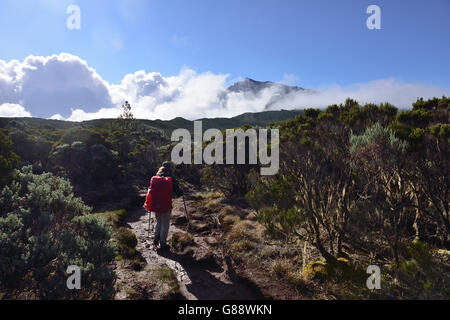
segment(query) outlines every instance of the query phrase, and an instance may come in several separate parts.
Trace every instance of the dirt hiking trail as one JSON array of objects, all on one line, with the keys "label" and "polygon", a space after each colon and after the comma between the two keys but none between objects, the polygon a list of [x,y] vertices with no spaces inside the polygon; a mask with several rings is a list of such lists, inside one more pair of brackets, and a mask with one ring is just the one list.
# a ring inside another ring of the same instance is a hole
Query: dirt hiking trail
[{"label": "dirt hiking trail", "polygon": [[[156,224],[156,218],[150,217],[150,236],[148,236],[149,220],[149,215],[143,207],[131,213],[126,221],[126,225],[136,236],[138,243],[136,248],[139,254],[146,262],[146,268],[153,269],[168,267],[175,271],[180,287],[181,299],[195,300],[238,299],[242,300],[253,299],[262,299],[263,295],[257,288],[237,278],[228,258],[223,256],[218,243],[218,235],[211,230],[199,230],[203,232],[189,232],[195,242],[183,248],[171,246],[170,251],[162,252],[153,245],[153,234]],[[188,230],[188,225],[184,209],[182,198],[173,199],[173,208],[167,244],[171,244],[171,240],[174,234],[186,234]],[[119,272],[117,281],[134,281],[132,276],[127,277]],[[117,294],[116,299],[124,299],[123,295]],[[186,200],[186,204],[189,213],[190,201]]]}]

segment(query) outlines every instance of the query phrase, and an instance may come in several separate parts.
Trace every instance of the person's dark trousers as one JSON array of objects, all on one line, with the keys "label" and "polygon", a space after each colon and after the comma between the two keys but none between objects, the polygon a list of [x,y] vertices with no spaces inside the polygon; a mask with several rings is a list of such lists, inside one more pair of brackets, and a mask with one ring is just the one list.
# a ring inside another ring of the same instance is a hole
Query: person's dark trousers
[{"label": "person's dark trousers", "polygon": [[161,213],[156,213],[155,211],[155,217],[156,215],[157,222],[154,235],[154,243],[160,242],[161,246],[162,247],[167,245],[167,239],[170,223],[171,213],[172,209],[167,212]]}]

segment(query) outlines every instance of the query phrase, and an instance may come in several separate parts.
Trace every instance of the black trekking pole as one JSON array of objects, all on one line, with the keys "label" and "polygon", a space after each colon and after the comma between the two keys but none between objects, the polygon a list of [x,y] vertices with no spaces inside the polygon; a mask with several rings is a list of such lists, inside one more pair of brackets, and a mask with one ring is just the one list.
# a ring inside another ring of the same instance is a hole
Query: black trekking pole
[{"label": "black trekking pole", "polygon": [[[148,210],[147,209],[145,206],[145,205],[144,203],[143,208],[147,211],[148,211],[149,215],[148,231],[148,238],[150,237],[150,233],[151,217],[151,211]],[[147,195],[148,197],[149,190],[147,190]]]},{"label": "black trekking pole", "polygon": [[150,236],[150,232],[151,218],[151,211],[148,211],[149,215],[149,219],[148,230],[148,239]]},{"label": "black trekking pole", "polygon": [[184,195],[182,196],[184,207],[185,212],[188,224],[187,227],[189,231],[190,229],[190,224],[189,217],[185,201],[184,196]]}]

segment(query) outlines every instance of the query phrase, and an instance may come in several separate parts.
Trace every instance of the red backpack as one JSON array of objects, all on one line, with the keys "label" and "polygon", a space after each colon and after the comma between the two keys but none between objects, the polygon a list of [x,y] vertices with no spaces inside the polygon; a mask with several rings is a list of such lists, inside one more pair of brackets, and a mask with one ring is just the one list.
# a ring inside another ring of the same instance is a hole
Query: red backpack
[{"label": "red backpack", "polygon": [[169,211],[172,207],[172,177],[153,176],[150,181],[150,185],[144,205],[147,211],[161,213]]}]

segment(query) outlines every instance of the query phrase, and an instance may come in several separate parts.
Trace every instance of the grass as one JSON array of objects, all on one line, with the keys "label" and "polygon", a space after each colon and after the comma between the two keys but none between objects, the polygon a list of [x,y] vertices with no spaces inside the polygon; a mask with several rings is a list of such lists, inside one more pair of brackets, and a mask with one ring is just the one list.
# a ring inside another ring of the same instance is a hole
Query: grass
[{"label": "grass", "polygon": [[120,253],[124,258],[132,259],[137,255],[136,248],[137,243],[137,239],[135,235],[132,231],[125,227],[121,227],[117,230],[116,237],[117,241],[118,241]]},{"label": "grass", "polygon": [[127,288],[126,287],[125,292],[127,296],[127,299],[132,300],[141,300],[142,298],[140,294],[135,289],[131,288]]},{"label": "grass", "polygon": [[237,253],[246,252],[254,248],[255,246],[255,244],[248,240],[244,239],[237,242],[231,244],[230,247],[231,251]]},{"label": "grass", "polygon": [[221,204],[221,199],[217,199],[217,198],[215,199],[211,199],[206,202],[205,207],[207,210],[212,211],[216,211],[220,208]]},{"label": "grass", "polygon": [[245,239],[251,241],[257,241],[259,240],[254,223],[251,222],[246,220],[242,220],[237,222],[233,224],[230,231],[228,232],[227,237],[229,241],[234,242],[232,241],[237,241]]},{"label": "grass", "polygon": [[194,237],[191,235],[185,232],[177,232],[172,235],[171,241],[170,239],[171,245],[172,247],[178,249],[176,250],[181,251],[186,247],[195,245]]},{"label": "grass", "polygon": [[291,271],[293,272],[288,272],[284,277],[288,284],[295,288],[304,288],[307,286],[307,282],[300,271]]},{"label": "grass", "polygon": [[221,220],[222,225],[226,232],[227,231],[231,230],[231,229],[233,225],[238,223],[241,220],[239,216],[231,215],[227,215],[229,216],[225,216],[222,220],[219,216],[219,221]]},{"label": "grass", "polygon": [[197,192],[192,195],[196,198],[200,198],[208,201],[211,200],[216,199],[220,199],[224,197],[223,193],[222,193],[218,191],[200,191],[202,192]]},{"label": "grass", "polygon": [[206,191],[202,192],[199,192],[195,193],[195,196],[201,197],[204,199],[208,200],[222,198],[224,197],[223,193],[222,193],[218,191]]},{"label": "grass", "polygon": [[139,257],[136,249],[137,243],[137,239],[135,235],[131,230],[124,226],[125,220],[130,212],[125,209],[121,209],[119,210],[109,211],[97,213],[93,213],[93,216],[103,219],[113,227],[114,232],[113,241],[117,243],[118,248],[117,257],[118,260],[126,260],[130,261],[133,269],[138,270],[142,268],[142,263]]},{"label": "grass", "polygon": [[227,245],[234,260],[238,261],[242,260],[245,255],[257,255],[259,245],[261,238],[259,238],[254,222],[246,220],[242,220],[237,216],[228,216],[225,218],[232,217],[234,218],[229,221],[234,221],[234,223],[228,225],[228,227],[225,226],[225,230],[228,231],[225,237]]},{"label": "grass", "polygon": [[324,261],[313,261],[304,266],[302,273],[304,278],[308,280],[324,280],[328,278],[329,274],[329,269],[327,263]]},{"label": "grass", "polygon": [[278,259],[273,261],[272,266],[272,271],[277,277],[282,278],[283,278],[290,272],[294,269],[294,267],[290,261],[286,259]]},{"label": "grass", "polygon": [[114,227],[119,227],[123,225],[125,220],[129,213],[127,210],[123,209],[119,209],[119,210],[110,211],[95,213],[92,214],[93,216],[98,217],[103,219],[109,223]]},{"label": "grass", "polygon": [[231,215],[233,215],[235,213],[235,209],[234,209],[230,206],[226,206],[222,208],[220,212],[220,215],[224,217]]},{"label": "grass", "polygon": [[290,259],[283,258],[273,260],[271,267],[271,271],[277,278],[282,279],[289,285],[294,288],[298,289],[299,288],[305,288],[307,285],[307,281],[299,269]]},{"label": "grass", "polygon": [[155,270],[157,279],[167,284],[169,288],[169,290],[165,298],[169,298],[169,299],[176,296],[180,294],[180,287],[175,271],[169,267],[165,266],[159,268]]}]

